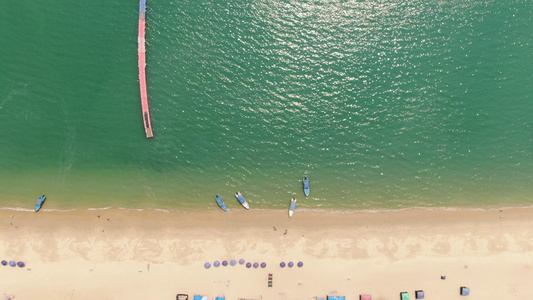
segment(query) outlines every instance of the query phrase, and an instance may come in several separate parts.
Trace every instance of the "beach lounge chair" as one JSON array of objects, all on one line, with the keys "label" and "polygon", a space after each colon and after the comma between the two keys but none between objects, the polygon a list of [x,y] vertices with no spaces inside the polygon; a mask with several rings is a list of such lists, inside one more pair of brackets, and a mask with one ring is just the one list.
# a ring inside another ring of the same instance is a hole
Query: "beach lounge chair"
[{"label": "beach lounge chair", "polygon": [[218,297],[216,297],[215,300],[225,300],[225,297],[221,296],[223,297],[220,296]]},{"label": "beach lounge chair", "polygon": [[272,287],[273,282],[272,277],[273,277],[271,272],[270,274],[269,272],[268,277],[268,287]]},{"label": "beach lounge chair", "polygon": [[409,300],[410,298],[409,294],[406,292],[401,292],[400,295],[400,299],[403,300]]},{"label": "beach lounge chair", "polygon": [[371,295],[360,295],[360,300],[372,300],[372,299]]},{"label": "beach lounge chair", "polygon": [[188,300],[188,295],[186,294],[177,294],[176,296],[176,300]]},{"label": "beach lounge chair", "polygon": [[345,297],[343,296],[327,296],[327,300],[345,300]]},{"label": "beach lounge chair", "polygon": [[469,288],[467,287],[461,287],[460,290],[460,295],[463,296],[468,296],[470,292]]},{"label": "beach lounge chair", "polygon": [[415,292],[415,298],[418,299],[424,299],[425,295],[423,290],[418,290],[416,291]]},{"label": "beach lounge chair", "polygon": [[208,300],[208,297],[206,296],[194,295],[193,298],[193,300]]}]

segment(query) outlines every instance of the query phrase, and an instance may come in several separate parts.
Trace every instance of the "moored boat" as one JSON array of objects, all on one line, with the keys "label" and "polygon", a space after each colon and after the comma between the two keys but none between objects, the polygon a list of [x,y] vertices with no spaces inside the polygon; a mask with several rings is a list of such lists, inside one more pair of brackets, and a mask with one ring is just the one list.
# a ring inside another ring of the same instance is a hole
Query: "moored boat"
[{"label": "moored boat", "polygon": [[292,198],[290,203],[289,212],[289,217],[292,217],[294,213],[294,211],[296,207],[296,202],[297,202],[296,198]]},{"label": "moored boat", "polygon": [[220,196],[218,195],[216,195],[215,199],[217,203],[222,210],[226,212],[227,210],[226,206],[224,202]]},{"label": "moored boat", "polygon": [[35,212],[39,211],[41,208],[43,204],[46,199],[46,196],[45,195],[41,195],[38,199],[35,206]]},{"label": "moored boat", "polygon": [[235,195],[237,198],[237,199],[241,204],[244,208],[248,210],[249,209],[249,205],[247,201],[245,199],[240,192],[236,192]]},{"label": "moored boat", "polygon": [[304,177],[303,182],[304,188],[304,192],[306,196],[309,196],[310,189],[309,186],[309,179],[306,177]]}]

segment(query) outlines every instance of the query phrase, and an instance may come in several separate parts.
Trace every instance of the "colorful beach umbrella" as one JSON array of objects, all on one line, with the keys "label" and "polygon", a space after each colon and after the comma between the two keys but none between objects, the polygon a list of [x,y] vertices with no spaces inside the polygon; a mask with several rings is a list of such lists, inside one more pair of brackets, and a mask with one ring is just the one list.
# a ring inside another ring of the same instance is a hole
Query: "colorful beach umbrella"
[{"label": "colorful beach umbrella", "polygon": [[6,260],[2,260],[1,264],[5,266],[7,265],[7,261]]},{"label": "colorful beach umbrella", "polygon": [[295,265],[294,264],[293,262],[289,262],[288,265],[289,268],[291,268]]},{"label": "colorful beach umbrella", "polygon": [[240,263],[241,265],[245,263],[245,260],[244,259],[240,259],[239,261],[239,265]]},{"label": "colorful beach umbrella", "polygon": [[214,264],[215,267],[219,267],[220,266],[220,262],[219,261],[215,261]]},{"label": "colorful beach umbrella", "polygon": [[280,265],[281,268],[284,268],[286,264],[284,263],[286,262],[281,262]]},{"label": "colorful beach umbrella", "polygon": [[206,262],[204,265],[205,268],[208,269],[212,266],[211,265],[209,262]]},{"label": "colorful beach umbrella", "polygon": [[303,266],[303,262],[299,261],[301,262],[298,262],[297,266],[298,264],[298,267],[302,267]]},{"label": "colorful beach umbrella", "polygon": [[256,261],[253,265],[254,268],[258,268],[259,266],[259,265]]},{"label": "colorful beach umbrella", "polygon": [[16,262],[12,261],[10,261],[9,264],[10,266],[15,267],[16,266]]},{"label": "colorful beach umbrella", "polygon": [[237,263],[238,262],[234,259],[233,258],[230,262],[230,263],[231,266],[235,266]]},{"label": "colorful beach umbrella", "polygon": [[227,266],[228,264],[228,263],[225,259],[222,263],[223,266]]},{"label": "colorful beach umbrella", "polygon": [[20,267],[24,267],[25,266],[24,262],[20,261],[16,264]]},{"label": "colorful beach umbrella", "polygon": [[246,262],[246,267],[249,268],[253,265],[249,262],[247,264]]},{"label": "colorful beach umbrella", "polygon": [[265,268],[266,267],[266,263],[264,262],[262,262],[261,265],[262,268]]}]

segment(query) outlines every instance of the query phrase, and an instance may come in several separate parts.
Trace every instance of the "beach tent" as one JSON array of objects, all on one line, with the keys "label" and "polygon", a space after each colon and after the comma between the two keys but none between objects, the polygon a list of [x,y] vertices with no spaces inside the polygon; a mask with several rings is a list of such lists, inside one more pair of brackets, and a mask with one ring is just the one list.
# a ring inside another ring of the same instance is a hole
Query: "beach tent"
[{"label": "beach tent", "polygon": [[415,298],[418,299],[424,299],[424,297],[425,295],[423,290],[419,290],[415,291]]},{"label": "beach tent", "polygon": [[461,287],[460,290],[460,295],[463,296],[468,296],[470,292],[469,288],[467,287]]},{"label": "beach tent", "polygon": [[409,300],[410,298],[408,293],[406,292],[401,292],[400,295],[400,299],[403,300]]},{"label": "beach tent", "polygon": [[327,300],[345,300],[345,297],[343,296],[327,296]]},{"label": "beach tent", "polygon": [[360,300],[372,300],[372,299],[371,295],[360,295]]},{"label": "beach tent", "polygon": [[186,294],[177,294],[176,296],[176,300],[188,300],[188,295]]},{"label": "beach tent", "polygon": [[206,296],[194,295],[193,299],[196,300],[208,300],[208,297]]}]

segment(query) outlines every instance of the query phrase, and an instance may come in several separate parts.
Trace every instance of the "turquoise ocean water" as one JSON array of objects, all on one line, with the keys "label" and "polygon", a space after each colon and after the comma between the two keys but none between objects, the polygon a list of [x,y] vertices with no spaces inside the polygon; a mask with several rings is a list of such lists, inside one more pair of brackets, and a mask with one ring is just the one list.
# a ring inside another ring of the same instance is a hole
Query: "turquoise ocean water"
[{"label": "turquoise ocean water", "polygon": [[[233,195],[239,189],[254,208],[287,208],[291,197],[298,197],[300,207],[311,209],[396,209],[412,207],[499,207],[533,205],[533,3],[525,0],[493,1],[397,1],[272,0],[194,1],[147,0],[147,78],[154,137],[146,140],[141,117],[137,62],[138,1],[39,1],[19,0],[2,7],[0,17],[0,207],[32,208],[39,194],[48,194],[46,209],[101,207],[181,209],[216,209],[214,194],[221,194],[229,208],[240,208]],[[301,180],[307,174],[311,181],[311,197],[304,199]]]}]

